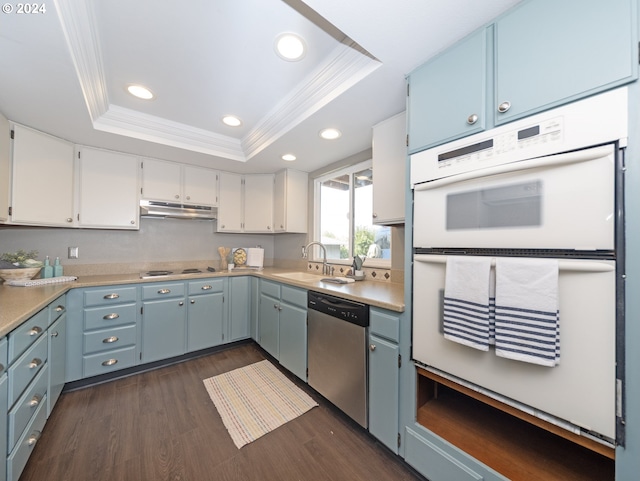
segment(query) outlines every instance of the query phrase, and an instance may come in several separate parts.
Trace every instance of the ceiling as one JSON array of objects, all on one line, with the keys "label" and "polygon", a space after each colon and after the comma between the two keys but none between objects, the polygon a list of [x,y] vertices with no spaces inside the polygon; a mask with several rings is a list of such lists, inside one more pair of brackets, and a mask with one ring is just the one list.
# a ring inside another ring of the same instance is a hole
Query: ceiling
[{"label": "ceiling", "polygon": [[[520,0],[304,0],[108,0],[57,0],[46,4],[46,12],[35,14],[4,14],[0,16],[0,112],[9,119],[76,143],[241,173],[271,172],[288,167],[310,172],[371,148],[371,126],[405,109],[405,74],[514,5]],[[275,38],[282,32],[295,32],[305,39],[308,51],[301,61],[283,61],[274,51]],[[128,84],[143,84],[153,91],[156,97],[148,102],[133,97],[125,91]],[[339,128],[343,135],[335,141],[320,140],[317,132],[327,127]],[[234,128],[224,125],[220,119],[229,113],[240,117],[243,125]],[[298,160],[286,163],[280,156],[291,152]]]}]

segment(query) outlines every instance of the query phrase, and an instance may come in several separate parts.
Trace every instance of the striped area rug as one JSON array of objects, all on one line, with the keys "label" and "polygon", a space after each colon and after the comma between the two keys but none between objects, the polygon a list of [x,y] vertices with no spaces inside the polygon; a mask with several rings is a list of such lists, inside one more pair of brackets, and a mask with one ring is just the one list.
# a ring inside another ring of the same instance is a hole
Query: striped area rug
[{"label": "striped area rug", "polygon": [[240,448],[318,405],[314,400],[294,384],[266,359],[259,362],[216,376],[203,380],[206,389],[221,417],[236,446]]}]

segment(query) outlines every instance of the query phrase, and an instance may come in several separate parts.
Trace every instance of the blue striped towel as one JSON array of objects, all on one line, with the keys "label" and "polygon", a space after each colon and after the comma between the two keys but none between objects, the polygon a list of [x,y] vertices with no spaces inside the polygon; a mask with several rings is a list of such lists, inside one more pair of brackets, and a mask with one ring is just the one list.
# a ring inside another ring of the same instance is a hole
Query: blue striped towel
[{"label": "blue striped towel", "polygon": [[488,351],[490,339],[489,293],[491,262],[491,257],[459,257],[453,256],[447,258],[445,284],[443,319],[444,338],[484,351]]},{"label": "blue striped towel", "polygon": [[496,354],[502,357],[552,367],[559,364],[560,354],[558,289],[558,260],[552,259],[496,258],[495,339]]}]

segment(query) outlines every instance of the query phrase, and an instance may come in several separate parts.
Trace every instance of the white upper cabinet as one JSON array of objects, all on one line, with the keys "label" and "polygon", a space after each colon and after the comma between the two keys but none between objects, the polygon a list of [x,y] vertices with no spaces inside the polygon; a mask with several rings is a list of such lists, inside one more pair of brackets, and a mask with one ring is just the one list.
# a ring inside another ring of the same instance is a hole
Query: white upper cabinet
[{"label": "white upper cabinet", "polygon": [[243,220],[243,194],[242,190],[243,180],[243,175],[221,172],[219,186],[219,202],[217,224],[217,230],[220,232],[241,232]]},{"label": "white upper cabinet", "polygon": [[148,200],[161,201],[174,203],[215,206],[218,202],[217,182],[218,172],[210,169],[154,159],[144,159],[142,171],[142,197]]},{"label": "white upper cabinet", "polygon": [[403,112],[378,124],[373,127],[372,163],[373,169],[373,223],[383,225],[404,223],[405,215],[405,180],[407,147],[406,146],[406,114]]},{"label": "white upper cabinet", "polygon": [[9,200],[11,180],[10,171],[11,173],[10,162],[10,126],[8,120],[0,113],[0,222],[5,222],[9,217],[8,213],[9,207]]},{"label": "white upper cabinet", "polygon": [[275,177],[274,194],[274,232],[282,232],[306,233],[308,229],[308,174],[303,172],[290,169],[286,169],[276,173]]},{"label": "white upper cabinet", "polygon": [[139,229],[139,160],[136,156],[86,147],[79,147],[78,154],[77,176],[78,180],[78,212],[77,221],[79,227],[100,228]]},{"label": "white upper cabinet", "polygon": [[16,124],[13,128],[11,217],[11,223],[22,224],[69,227],[73,226],[74,144],[38,131]]},{"label": "white upper cabinet", "polygon": [[220,177],[220,186],[217,229],[220,232],[273,233],[273,194],[274,176],[270,174],[243,175],[221,172]]}]

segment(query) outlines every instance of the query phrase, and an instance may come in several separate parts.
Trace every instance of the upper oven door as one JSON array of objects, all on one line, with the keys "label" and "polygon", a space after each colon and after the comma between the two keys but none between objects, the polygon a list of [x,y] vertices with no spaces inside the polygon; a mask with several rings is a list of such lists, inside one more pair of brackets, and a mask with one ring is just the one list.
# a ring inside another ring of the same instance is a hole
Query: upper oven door
[{"label": "upper oven door", "polygon": [[616,150],[612,144],[599,147],[500,165],[414,185],[414,247],[439,248],[484,248],[602,250],[614,250]]}]

